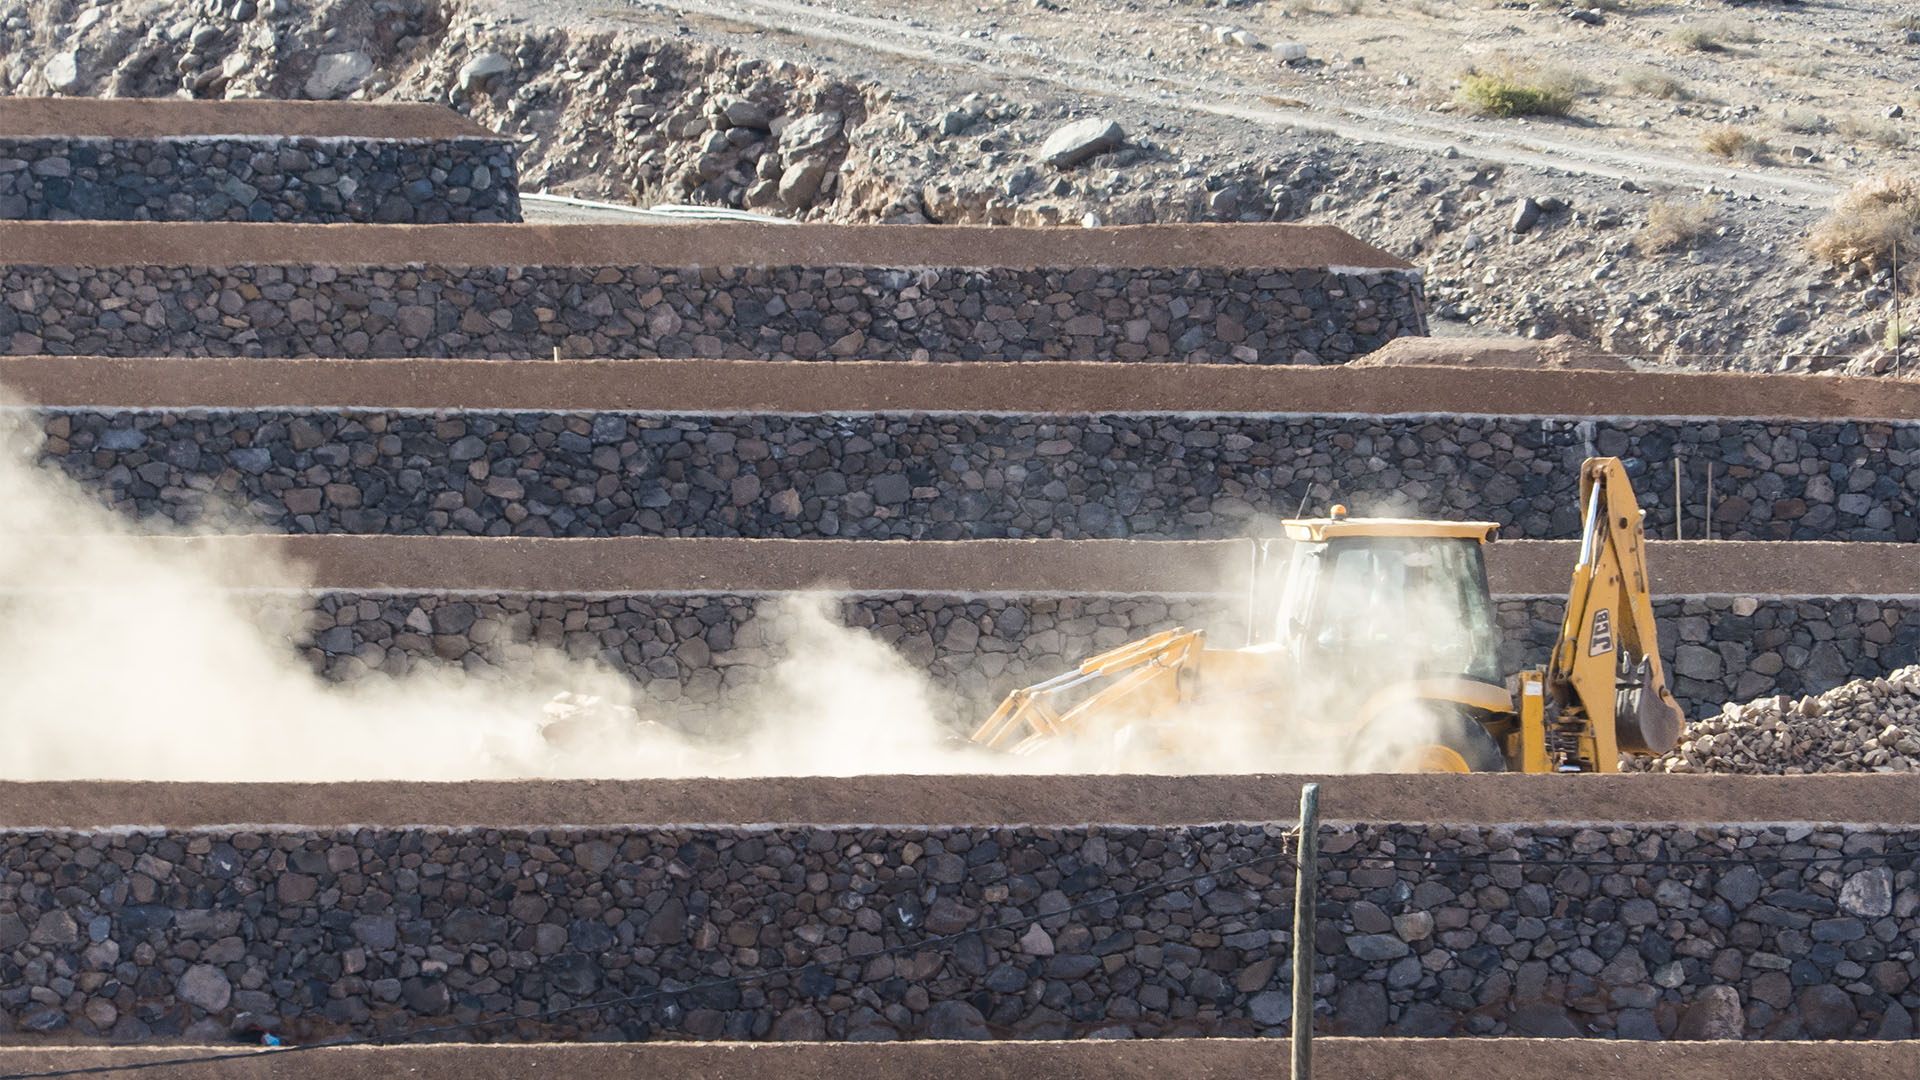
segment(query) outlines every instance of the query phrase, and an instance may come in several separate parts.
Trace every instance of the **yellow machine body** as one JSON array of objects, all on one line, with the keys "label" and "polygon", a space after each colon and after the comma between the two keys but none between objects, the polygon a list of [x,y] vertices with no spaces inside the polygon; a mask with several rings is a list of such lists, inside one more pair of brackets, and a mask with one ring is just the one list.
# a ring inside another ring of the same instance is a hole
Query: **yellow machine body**
[{"label": "yellow machine body", "polygon": [[[1369,771],[1614,772],[1621,752],[1660,753],[1676,741],[1681,721],[1658,656],[1640,513],[1619,459],[1594,457],[1582,465],[1583,532],[1562,630],[1545,670],[1503,673],[1482,552],[1498,531],[1495,523],[1347,517],[1338,506],[1328,517],[1285,521],[1290,557],[1284,574],[1257,573],[1249,618],[1267,627],[1243,648],[1209,648],[1203,629],[1174,628],[1096,655],[1058,677],[1012,692],[971,737],[983,745],[1028,755],[1064,738],[1097,745],[1124,743],[1129,753],[1169,767],[1215,743],[1226,724],[1249,725],[1300,749],[1308,766],[1334,760]],[[1404,738],[1409,711],[1418,713],[1415,738]]]}]

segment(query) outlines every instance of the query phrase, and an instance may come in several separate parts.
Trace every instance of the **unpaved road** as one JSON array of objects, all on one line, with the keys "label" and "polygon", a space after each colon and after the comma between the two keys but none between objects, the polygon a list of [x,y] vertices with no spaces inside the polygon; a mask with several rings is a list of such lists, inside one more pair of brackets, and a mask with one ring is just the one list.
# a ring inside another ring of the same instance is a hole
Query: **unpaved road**
[{"label": "unpaved road", "polygon": [[1046,83],[1082,94],[1253,122],[1278,132],[1299,129],[1322,135],[1442,155],[1450,149],[1485,160],[1610,179],[1698,188],[1711,185],[1735,194],[1802,207],[1826,206],[1844,185],[1798,170],[1757,167],[1738,169],[1673,154],[1631,150],[1555,135],[1542,124],[1524,130],[1404,107],[1369,105],[1306,89],[1289,88],[1284,105],[1273,104],[1273,86],[1233,72],[1200,79],[1136,53],[1129,65],[1116,67],[1111,58],[1087,53],[1073,36],[1051,38],[1019,34],[981,37],[925,24],[910,14],[927,10],[874,0],[844,0],[831,4],[791,0],[681,0],[675,4],[635,3],[633,8],[661,15],[704,16],[721,26],[745,24],[827,46],[852,47],[900,59],[950,68],[976,78],[990,74],[1005,80]]}]

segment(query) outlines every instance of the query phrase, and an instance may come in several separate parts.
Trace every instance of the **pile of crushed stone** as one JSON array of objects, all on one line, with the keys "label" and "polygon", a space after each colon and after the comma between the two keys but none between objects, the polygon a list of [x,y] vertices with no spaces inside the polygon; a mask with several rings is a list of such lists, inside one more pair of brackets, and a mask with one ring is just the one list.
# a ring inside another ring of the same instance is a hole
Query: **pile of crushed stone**
[{"label": "pile of crushed stone", "polygon": [[1792,700],[1783,695],[1740,704],[1728,703],[1720,714],[1688,724],[1676,749],[1658,757],[1632,759],[1622,767],[1631,771],[1794,775],[1815,773],[1920,771],[1920,666],[1908,666],[1883,677],[1855,680],[1816,696]]}]

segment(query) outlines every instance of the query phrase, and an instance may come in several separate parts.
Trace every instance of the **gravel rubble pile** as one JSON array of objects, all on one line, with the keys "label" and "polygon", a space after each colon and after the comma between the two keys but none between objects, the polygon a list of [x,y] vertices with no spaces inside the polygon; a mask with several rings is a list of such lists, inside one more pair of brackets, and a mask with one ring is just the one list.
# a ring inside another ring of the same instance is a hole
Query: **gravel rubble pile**
[{"label": "gravel rubble pile", "polygon": [[1818,695],[1791,700],[1783,695],[1726,706],[1721,713],[1690,724],[1676,749],[1657,758],[1636,760],[1635,770],[1677,773],[1730,773],[1792,775],[1840,772],[1910,772],[1920,765],[1920,665],[1898,669],[1885,677],[1855,680]]}]

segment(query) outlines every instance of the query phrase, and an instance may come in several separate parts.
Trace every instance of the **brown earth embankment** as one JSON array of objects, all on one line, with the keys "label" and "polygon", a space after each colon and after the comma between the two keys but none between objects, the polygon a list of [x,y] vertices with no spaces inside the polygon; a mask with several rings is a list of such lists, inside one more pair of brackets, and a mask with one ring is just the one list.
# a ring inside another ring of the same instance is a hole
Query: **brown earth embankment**
[{"label": "brown earth embankment", "polygon": [[346,137],[415,140],[499,137],[484,127],[444,106],[421,103],[315,102],[272,100],[207,100],[115,98],[7,98],[0,102],[0,138],[39,137],[124,138],[183,138],[225,136],[312,137]]},{"label": "brown earth embankment", "polygon": [[[235,587],[371,592],[519,592],[565,594],[709,593],[751,594],[816,590],[864,594],[1115,595],[1238,594],[1246,589],[1255,549],[1250,541],[1016,540],[900,541],[626,537],[567,539],[503,537],[261,534],[128,540],[160,555],[199,552]],[[1649,544],[1648,562],[1655,596],[1783,597],[1901,597],[1920,594],[1920,546],[1888,543],[1659,541]],[[1506,541],[1486,548],[1490,590],[1497,596],[1552,597],[1566,593],[1578,546],[1575,541]]]},{"label": "brown earth embankment", "polygon": [[25,222],[0,225],[0,250],[8,263],[71,267],[98,266],[596,266],[720,267],[733,266],[834,266],[996,268],[1353,268],[1406,271],[1413,266],[1332,226],[1273,224],[1191,224],[1126,226],[1097,229],[952,226],[791,225],[721,222],[695,224],[380,226],[239,225],[212,223]]},{"label": "brown earth embankment", "polygon": [[[215,1080],[271,1080],[295,1075],[310,1080],[354,1080],[372,1074],[467,1080],[517,1080],[532,1075],[561,1074],[585,1080],[673,1080],[694,1075],[709,1080],[837,1080],[850,1074],[876,1080],[1023,1080],[1040,1075],[1057,1080],[1280,1080],[1288,1075],[1291,1050],[1286,1040],[1171,1039],[1142,1041],[834,1043],[447,1045],[328,1048],[287,1055],[233,1056],[233,1047],[41,1047],[0,1049],[0,1071],[22,1073],[140,1063],[220,1053],[228,1060],[137,1074]],[[1694,1080],[1831,1080],[1907,1080],[1920,1070],[1920,1042],[1799,1043],[1721,1042],[1659,1043],[1558,1039],[1455,1040],[1324,1037],[1314,1040],[1314,1061],[1322,1074],[1342,1079],[1455,1080],[1462,1075],[1500,1080],[1547,1076],[1576,1080],[1645,1080],[1666,1077]]]},{"label": "brown earth embankment", "polygon": [[1029,363],[980,361],[962,365],[851,361],[801,366],[745,360],[671,359],[573,360],[540,362],[455,359],[293,359],[225,357],[104,357],[0,356],[0,382],[21,402],[51,407],[206,408],[328,407],[785,413],[926,411],[1034,414],[1252,413],[1381,416],[1454,414],[1569,418],[1670,417],[1896,421],[1920,419],[1920,384],[1818,376],[1717,373],[1484,370],[1080,362]]},{"label": "brown earth embankment", "polygon": [[1308,776],[1255,774],[1240,776],[1062,775],[789,777],[712,779],[296,783],[0,782],[0,829],[87,828],[121,825],[183,829],[242,824],[278,824],[320,829],[373,824],[454,827],[510,826],[737,825],[782,823],[975,826],[1119,824],[1176,825],[1296,820],[1302,783],[1321,783],[1321,813],[1327,820],[1475,824],[1594,822],[1702,823],[1799,822],[1920,825],[1920,775],[1874,774],[1761,777],[1725,775],[1395,775]]}]

